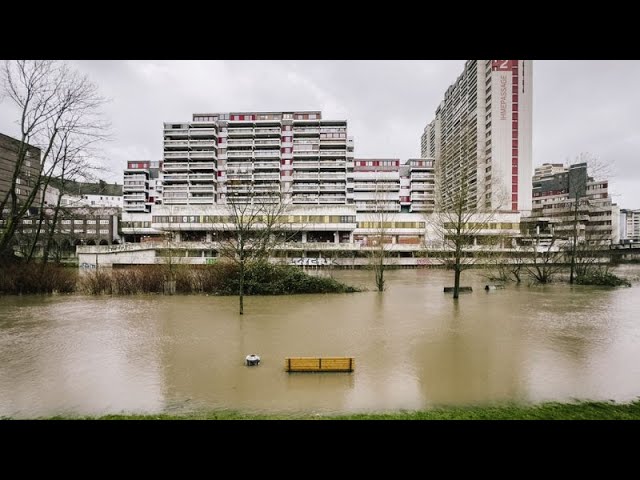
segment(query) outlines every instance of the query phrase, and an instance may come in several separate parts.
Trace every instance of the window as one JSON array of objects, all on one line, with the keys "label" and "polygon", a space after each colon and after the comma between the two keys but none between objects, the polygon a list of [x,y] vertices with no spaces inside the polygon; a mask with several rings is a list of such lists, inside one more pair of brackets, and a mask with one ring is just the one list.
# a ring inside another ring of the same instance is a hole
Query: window
[{"label": "window", "polygon": [[102,219],[98,222],[102,225],[109,224],[109,220],[106,220]]},{"label": "window", "polygon": [[32,220],[28,220],[26,219],[21,222],[25,225],[30,225],[32,224]]},{"label": "window", "polygon": [[109,232],[109,230],[107,229],[100,229],[100,234],[108,234]]},{"label": "window", "polygon": [[94,229],[87,229],[87,234],[95,234],[96,232],[96,230]]},{"label": "window", "polygon": [[86,223],[89,224],[96,224],[96,221],[94,220],[87,220]]},{"label": "window", "polygon": [[62,224],[69,225],[67,224],[71,224],[71,220],[62,220]]}]

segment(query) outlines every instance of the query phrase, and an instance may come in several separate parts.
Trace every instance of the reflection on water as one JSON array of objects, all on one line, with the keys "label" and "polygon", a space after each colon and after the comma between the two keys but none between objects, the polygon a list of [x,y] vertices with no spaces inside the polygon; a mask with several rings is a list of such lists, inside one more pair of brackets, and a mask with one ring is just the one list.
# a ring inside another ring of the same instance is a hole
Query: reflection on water
[{"label": "reflection on water", "polygon": [[[485,279],[477,272],[465,272],[462,283],[474,286],[474,293],[462,295],[457,303],[441,289],[452,282],[450,272],[427,270],[389,271],[387,291],[342,295],[311,295],[247,298],[244,317],[238,316],[236,297],[181,296],[95,297],[0,297],[0,416],[31,417],[43,415],[231,409],[271,412],[338,412],[419,409],[439,405],[516,401],[531,402],[580,398],[627,401],[640,395],[640,283],[631,288],[611,289],[562,285],[535,287],[513,285],[504,290],[484,292]],[[283,370],[286,356],[355,356],[356,368],[353,374],[288,374]],[[373,273],[368,271],[335,271],[330,274],[346,282],[373,287]],[[246,368],[242,362],[248,353],[258,353],[263,360],[258,367]],[[640,266],[621,267],[625,275],[638,277]]]}]

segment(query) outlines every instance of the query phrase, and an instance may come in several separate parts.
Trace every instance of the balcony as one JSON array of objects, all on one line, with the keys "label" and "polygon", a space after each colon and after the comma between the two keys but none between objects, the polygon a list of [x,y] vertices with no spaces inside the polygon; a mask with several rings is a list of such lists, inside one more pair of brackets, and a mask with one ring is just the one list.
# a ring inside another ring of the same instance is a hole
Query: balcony
[{"label": "balcony", "polygon": [[399,191],[400,189],[399,184],[383,184],[372,182],[356,182],[354,185],[354,190],[361,191]]},{"label": "balcony", "polygon": [[313,180],[318,181],[319,177],[317,173],[313,174],[308,173],[306,174],[301,174],[296,172],[293,176],[294,180]]},{"label": "balcony", "polygon": [[312,169],[316,170],[320,168],[320,163],[316,161],[295,161],[292,165],[294,169],[298,170],[305,169]]},{"label": "balcony", "polygon": [[186,151],[174,152],[166,152],[164,153],[164,157],[165,159],[174,158],[182,158],[187,159],[189,155],[189,152],[185,150]]},{"label": "balcony", "polygon": [[165,162],[163,165],[163,170],[168,172],[169,171],[179,171],[188,170],[189,166],[187,162],[169,163]]},{"label": "balcony", "polygon": [[292,199],[293,203],[317,203],[319,197],[316,195],[293,195]]},{"label": "balcony", "polygon": [[324,183],[320,185],[320,190],[323,191],[344,191],[346,187],[347,186],[343,183],[336,183],[332,184],[328,183]]},{"label": "balcony", "polygon": [[252,180],[252,174],[251,172],[239,173],[228,171],[227,173],[227,177],[228,181],[237,180],[248,181]]},{"label": "balcony", "polygon": [[211,185],[207,186],[208,185],[191,185],[189,188],[189,192],[192,193],[206,193],[215,194],[215,187]]},{"label": "balcony", "polygon": [[320,180],[332,180],[337,179],[335,180],[345,179],[345,174],[343,173],[332,173],[320,172],[319,175]]},{"label": "balcony", "polygon": [[424,179],[435,180],[435,176],[433,173],[419,172],[413,172],[412,170],[411,175],[411,180],[422,180]]},{"label": "balcony", "polygon": [[294,150],[293,155],[295,157],[299,157],[303,158],[308,157],[314,157],[316,158],[320,156],[318,149],[314,151],[310,150],[300,150],[296,151],[294,146]]},{"label": "balcony", "polygon": [[189,144],[188,140],[165,140],[164,143],[165,148],[174,148],[179,147],[184,148],[188,147]]},{"label": "balcony", "polygon": [[319,199],[319,203],[323,204],[330,203],[342,204],[346,203],[346,196],[320,196]]},{"label": "balcony", "polygon": [[254,179],[257,180],[279,180],[280,176],[279,172],[277,173],[255,173],[254,175]]},{"label": "balcony", "polygon": [[208,136],[215,136],[218,134],[217,133],[216,129],[212,128],[191,128],[189,131],[189,135],[193,137]]},{"label": "balcony", "polygon": [[175,181],[186,182],[189,177],[189,173],[184,173],[182,174],[165,174],[163,180],[165,182],[171,182]]},{"label": "balcony", "polygon": [[145,204],[143,203],[138,203],[128,204],[125,200],[124,205],[124,210],[130,212],[146,212],[147,208]]},{"label": "balcony", "polygon": [[323,160],[318,163],[322,167],[327,167],[344,168],[348,165],[345,161],[339,160],[331,161]]},{"label": "balcony", "polygon": [[273,135],[275,134],[280,135],[282,129],[278,128],[256,128],[255,131],[255,135]]},{"label": "balcony", "polygon": [[164,132],[165,135],[176,136],[187,136],[189,131],[187,128],[179,129],[166,129],[165,127]]},{"label": "balcony", "polygon": [[200,162],[191,162],[189,165],[190,170],[215,170],[216,168],[214,163]]},{"label": "balcony", "polygon": [[[253,147],[254,143],[252,138],[247,138],[245,139],[230,139],[225,145],[230,149],[234,148],[235,147]],[[230,151],[234,151],[232,150],[227,150]]]},{"label": "balcony", "polygon": [[435,200],[435,195],[421,194],[412,193],[411,196],[411,200]]},{"label": "balcony", "polygon": [[213,174],[192,174],[188,177],[190,181],[195,182],[214,181],[217,177]]},{"label": "balcony", "polygon": [[280,162],[276,161],[272,162],[257,162],[252,165],[256,169],[279,169],[280,167]]},{"label": "balcony", "polygon": [[347,152],[345,151],[347,150],[320,150],[320,152],[321,156],[325,157],[326,156],[338,156],[345,157]]},{"label": "balcony", "polygon": [[294,127],[293,131],[295,136],[300,135],[319,135],[320,133],[320,129],[318,128],[310,128],[298,127]]},{"label": "balcony", "polygon": [[236,158],[240,157],[247,158],[252,158],[253,156],[253,151],[251,150],[243,150],[241,151],[227,151],[227,157],[230,158]]},{"label": "balcony", "polygon": [[188,199],[188,203],[191,204],[214,204],[214,197],[206,196],[199,196],[195,197],[191,197]]},{"label": "balcony", "polygon": [[281,144],[280,139],[269,139],[267,140],[255,140],[255,145],[258,146],[280,146]]},{"label": "balcony", "polygon": [[299,184],[294,184],[292,188],[294,192],[301,191],[317,191],[319,188],[319,184],[315,183],[297,183]]},{"label": "balcony", "polygon": [[202,147],[215,147],[217,146],[217,142],[213,139],[199,140],[193,140],[193,139],[189,141],[189,146]]},{"label": "balcony", "polygon": [[229,136],[243,136],[241,135],[248,136],[253,136],[254,131],[253,127],[249,127],[251,128],[228,128],[227,132]]},{"label": "balcony", "polygon": [[145,201],[147,196],[143,193],[138,193],[140,194],[125,194],[123,197],[124,201]]},{"label": "balcony", "polygon": [[206,159],[213,159],[217,158],[216,153],[215,151],[208,151],[204,152],[200,151],[193,151],[191,152],[190,153],[190,158],[195,159],[205,158]]},{"label": "balcony", "polygon": [[253,153],[256,158],[261,157],[280,157],[280,151],[278,150],[257,150]]}]

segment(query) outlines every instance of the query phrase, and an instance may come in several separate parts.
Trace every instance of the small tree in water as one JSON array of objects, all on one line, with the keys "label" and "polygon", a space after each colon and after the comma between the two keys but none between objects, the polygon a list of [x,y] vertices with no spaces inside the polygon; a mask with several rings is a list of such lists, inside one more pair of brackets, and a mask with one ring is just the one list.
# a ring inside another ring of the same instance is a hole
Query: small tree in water
[{"label": "small tree in water", "polygon": [[263,192],[236,194],[229,192],[226,197],[226,207],[222,207],[226,215],[223,221],[215,220],[211,228],[215,233],[220,256],[234,262],[239,268],[239,314],[244,315],[245,278],[247,267],[251,261],[268,260],[276,245],[280,244],[288,239],[286,223],[284,219],[284,215],[288,208],[288,204],[284,202],[280,195],[272,192]]},{"label": "small tree in water", "polygon": [[[454,284],[453,299],[459,298],[461,275],[463,271],[473,267],[484,252],[501,241],[500,236],[490,235],[491,225],[504,202],[504,193],[499,191],[492,192],[486,187],[479,185],[477,173],[477,151],[475,139],[469,136],[469,129],[466,118],[462,120],[460,140],[457,145],[450,145],[441,151],[441,161],[446,164],[436,164],[436,196],[435,213],[425,215],[427,226],[436,238],[433,246],[427,250],[427,254],[454,272]],[[481,238],[482,250],[476,245]]]}]

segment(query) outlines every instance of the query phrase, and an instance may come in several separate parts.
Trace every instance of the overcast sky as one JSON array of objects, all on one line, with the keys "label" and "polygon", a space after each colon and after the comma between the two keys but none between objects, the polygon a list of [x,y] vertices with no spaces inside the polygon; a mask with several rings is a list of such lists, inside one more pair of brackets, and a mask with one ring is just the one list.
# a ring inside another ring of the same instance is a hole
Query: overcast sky
[{"label": "overcast sky", "polygon": [[[194,112],[321,110],[325,119],[348,119],[348,133],[354,137],[356,157],[385,157],[405,159],[420,156],[420,136],[448,87],[463,70],[464,60],[450,61],[83,61],[71,62],[90,77],[111,101],[105,111],[114,128],[114,140],[105,146],[110,174],[104,179],[122,184],[122,170],[128,159],[162,159],[162,128],[165,121],[189,121]],[[624,208],[640,208],[640,88],[640,61],[533,61],[533,167],[546,162],[562,162],[582,152],[591,152],[613,166],[610,188],[614,201]],[[0,132],[16,137],[15,112],[5,100],[0,106]]]}]

